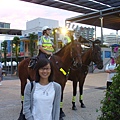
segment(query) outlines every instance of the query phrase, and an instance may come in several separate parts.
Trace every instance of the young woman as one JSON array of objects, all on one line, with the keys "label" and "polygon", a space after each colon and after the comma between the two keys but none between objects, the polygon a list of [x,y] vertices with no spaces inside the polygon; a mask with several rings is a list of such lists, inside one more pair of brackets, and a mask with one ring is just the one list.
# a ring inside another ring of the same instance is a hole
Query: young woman
[{"label": "young woman", "polygon": [[110,88],[109,88],[112,83],[112,77],[116,74],[116,70],[115,70],[117,66],[116,62],[115,61],[114,57],[111,57],[111,62],[110,63],[106,65],[106,69],[105,70],[108,74],[107,83],[107,87],[108,91]]},{"label": "young woman", "polygon": [[31,91],[31,85],[30,81],[29,84],[28,82],[25,88],[24,95],[23,112],[27,120],[59,120],[60,105],[61,93],[61,87],[58,83],[54,82],[53,81],[53,68],[51,63],[48,59],[44,58],[41,58],[39,62],[37,64],[36,79],[33,83],[33,88]]}]

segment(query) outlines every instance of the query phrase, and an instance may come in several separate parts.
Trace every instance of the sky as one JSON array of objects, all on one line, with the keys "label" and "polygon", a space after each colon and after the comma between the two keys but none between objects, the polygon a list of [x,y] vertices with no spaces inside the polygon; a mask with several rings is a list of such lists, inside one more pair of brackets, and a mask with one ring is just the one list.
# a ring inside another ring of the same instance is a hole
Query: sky
[{"label": "sky", "polygon": [[[13,29],[18,29],[25,30],[26,28],[26,22],[37,18],[45,18],[50,19],[59,20],[59,26],[61,27],[65,26],[65,19],[79,15],[82,15],[79,13],[74,12],[58,9],[59,8],[54,8],[40,5],[31,3],[18,0],[0,0],[0,22],[5,22],[10,23],[10,28]],[[112,33],[116,33],[116,31],[114,30],[107,29],[103,29],[103,33],[106,34]],[[100,27],[97,27],[97,36],[99,36],[101,35],[100,31]],[[80,24],[80,26],[86,26],[81,24]],[[117,33],[120,34],[120,32]],[[90,25],[89,27],[91,27]]]}]

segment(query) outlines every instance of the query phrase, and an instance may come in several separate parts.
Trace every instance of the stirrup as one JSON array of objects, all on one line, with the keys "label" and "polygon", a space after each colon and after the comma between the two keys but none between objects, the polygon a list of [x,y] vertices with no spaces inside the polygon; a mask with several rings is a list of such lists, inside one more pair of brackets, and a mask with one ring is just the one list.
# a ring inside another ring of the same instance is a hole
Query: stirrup
[{"label": "stirrup", "polygon": [[33,66],[33,62],[31,61],[30,60],[28,67],[31,68]]}]

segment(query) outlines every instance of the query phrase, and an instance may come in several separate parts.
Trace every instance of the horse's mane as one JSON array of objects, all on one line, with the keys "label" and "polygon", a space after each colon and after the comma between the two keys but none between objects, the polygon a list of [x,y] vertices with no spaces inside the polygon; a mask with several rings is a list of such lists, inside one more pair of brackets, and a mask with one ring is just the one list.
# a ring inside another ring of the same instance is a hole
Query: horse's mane
[{"label": "horse's mane", "polygon": [[58,55],[62,54],[63,55],[67,47],[68,49],[70,45],[70,43],[69,43],[64,46],[58,51],[53,54],[55,55],[57,55],[60,54]]},{"label": "horse's mane", "polygon": [[95,43],[94,47],[92,46],[85,51],[82,55],[82,57],[87,54],[91,54],[89,53],[93,51],[91,50],[97,47],[99,50],[100,46],[96,44]]},{"label": "horse's mane", "polygon": [[82,57],[88,54],[90,54],[90,53],[92,49],[92,47],[89,48],[85,51],[84,52],[82,55]]}]

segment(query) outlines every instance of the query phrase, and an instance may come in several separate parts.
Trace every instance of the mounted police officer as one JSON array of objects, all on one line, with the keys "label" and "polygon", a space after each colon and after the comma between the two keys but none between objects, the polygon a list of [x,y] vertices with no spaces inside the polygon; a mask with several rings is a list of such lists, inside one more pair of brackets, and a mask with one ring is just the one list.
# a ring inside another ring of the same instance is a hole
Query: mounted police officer
[{"label": "mounted police officer", "polygon": [[49,56],[52,55],[53,51],[54,53],[54,47],[55,47],[50,37],[50,30],[52,29],[47,26],[45,26],[42,28],[43,36],[42,35],[38,41],[38,45],[39,51],[40,52],[38,57],[40,58],[44,58]]},{"label": "mounted police officer", "polygon": [[76,38],[74,34],[74,30],[72,28],[68,28],[68,32],[67,33],[64,37],[63,41],[61,42],[63,42],[62,45],[63,46],[71,42],[72,41],[71,38],[73,35],[73,40],[76,40]]},{"label": "mounted police officer", "polygon": [[65,34],[63,42],[62,46],[63,46],[71,42],[70,33],[70,31],[68,31],[66,35]]},{"label": "mounted police officer", "polygon": [[52,40],[51,41],[50,34],[51,28],[47,26],[44,26],[42,29],[42,34],[43,34],[38,41],[38,48],[39,52],[37,57],[35,58],[31,58],[31,60],[28,66],[29,67],[34,69],[35,67],[35,65],[38,59],[43,58],[47,58],[52,55],[52,54],[54,51],[54,47],[55,47]]}]

